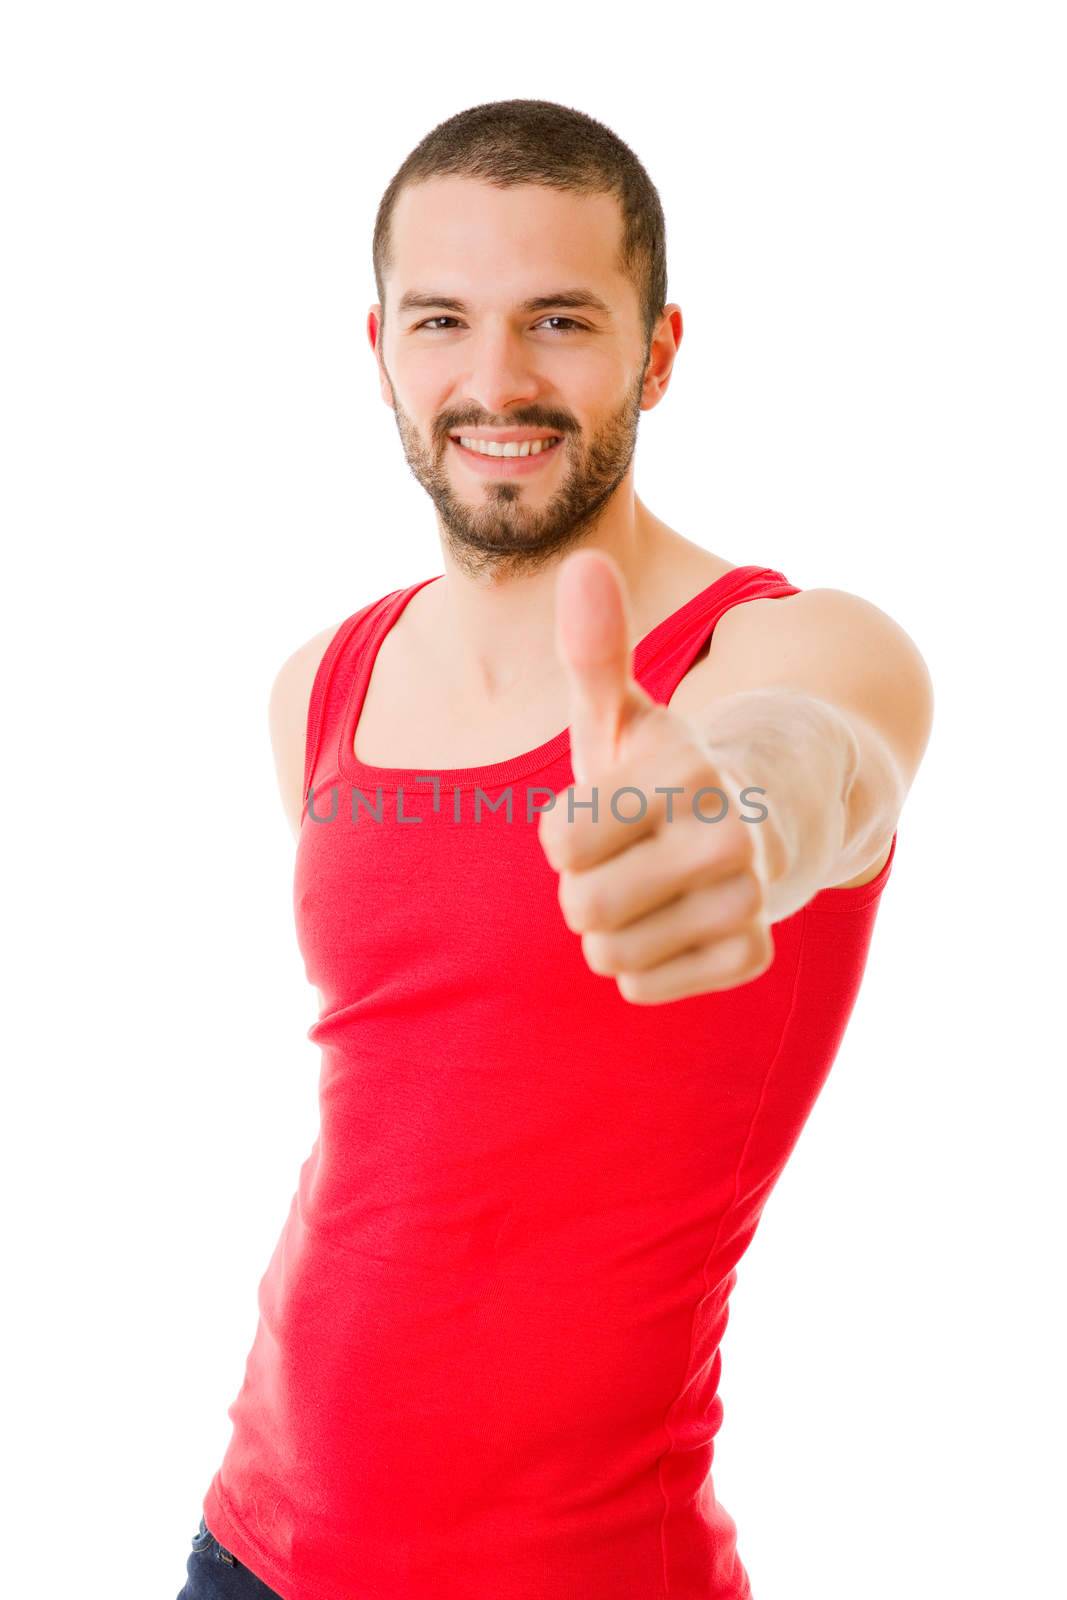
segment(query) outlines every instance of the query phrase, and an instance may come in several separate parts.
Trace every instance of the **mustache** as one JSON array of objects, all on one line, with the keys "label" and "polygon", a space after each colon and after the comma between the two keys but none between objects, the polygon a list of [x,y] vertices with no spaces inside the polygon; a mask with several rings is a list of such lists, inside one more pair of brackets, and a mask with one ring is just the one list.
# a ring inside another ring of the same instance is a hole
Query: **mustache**
[{"label": "mustache", "polygon": [[442,441],[447,440],[449,434],[465,427],[491,429],[505,429],[511,427],[540,428],[565,435],[576,431],[573,421],[558,414],[531,415],[527,413],[513,415],[505,419],[493,419],[466,415],[441,422],[436,430]]}]

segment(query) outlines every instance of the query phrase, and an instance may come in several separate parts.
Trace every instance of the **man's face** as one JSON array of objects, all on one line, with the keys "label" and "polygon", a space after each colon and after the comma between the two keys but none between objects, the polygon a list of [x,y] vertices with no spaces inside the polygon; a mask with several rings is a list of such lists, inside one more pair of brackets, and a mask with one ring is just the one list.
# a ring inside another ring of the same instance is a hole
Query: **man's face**
[{"label": "man's face", "polygon": [[[383,397],[392,405],[408,465],[433,501],[454,558],[469,572],[506,569],[512,573],[536,570],[589,531],[629,470],[644,393],[646,349],[636,286],[614,266],[623,226],[618,202],[610,195],[579,195],[527,184],[503,190],[478,181],[449,176],[402,190],[392,217],[393,268],[385,287],[384,331],[377,333],[379,306],[371,311],[368,328],[379,357]],[[555,432],[559,443],[534,455],[501,458],[475,454],[459,443],[458,434],[518,428]],[[595,303],[564,304],[554,298],[578,290],[591,294]]]}]

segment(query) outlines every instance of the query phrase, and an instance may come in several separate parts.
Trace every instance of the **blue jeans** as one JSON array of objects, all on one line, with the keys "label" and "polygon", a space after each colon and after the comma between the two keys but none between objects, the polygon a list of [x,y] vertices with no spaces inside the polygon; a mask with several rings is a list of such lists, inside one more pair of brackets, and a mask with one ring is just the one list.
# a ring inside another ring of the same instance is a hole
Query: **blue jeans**
[{"label": "blue jeans", "polygon": [[187,1561],[187,1579],[176,1600],[281,1600],[280,1596],[231,1553],[223,1547],[206,1526],[205,1519],[201,1516],[199,1529],[192,1539],[192,1549]]}]

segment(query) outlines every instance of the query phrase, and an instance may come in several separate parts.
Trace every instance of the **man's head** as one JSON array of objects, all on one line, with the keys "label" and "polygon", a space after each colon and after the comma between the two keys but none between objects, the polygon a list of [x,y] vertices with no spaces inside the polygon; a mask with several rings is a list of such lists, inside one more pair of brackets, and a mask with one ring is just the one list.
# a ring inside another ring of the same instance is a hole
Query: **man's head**
[{"label": "man's head", "polygon": [[[589,532],[630,471],[639,413],[659,402],[681,332],[681,312],[666,305],[665,229],[658,194],[637,158],[608,128],[581,113],[544,101],[517,100],[474,107],[434,128],[400,167],[381,200],[374,235],[374,268],[379,301],[368,317],[368,332],[378,358],[383,398],[393,408],[408,464],[435,504],[452,555],[468,571],[534,571]],[[556,435],[552,449],[500,464],[458,441],[506,430]]]}]

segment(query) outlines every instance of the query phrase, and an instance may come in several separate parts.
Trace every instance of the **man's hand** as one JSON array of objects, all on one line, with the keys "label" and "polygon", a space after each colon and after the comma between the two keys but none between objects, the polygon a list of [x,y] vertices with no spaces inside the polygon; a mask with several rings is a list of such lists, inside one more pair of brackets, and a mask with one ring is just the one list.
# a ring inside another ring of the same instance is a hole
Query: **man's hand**
[{"label": "man's hand", "polygon": [[744,984],[769,969],[775,953],[765,906],[766,868],[762,821],[742,821],[741,782],[715,761],[710,747],[686,720],[651,699],[632,676],[629,616],[625,586],[616,563],[603,552],[583,551],[569,557],[561,567],[557,587],[557,646],[571,683],[571,752],[576,781],[539,820],[539,839],[552,868],[560,873],[559,900],[566,926],[581,936],[583,954],[592,972],[614,978],[624,999],[651,1005]]}]

